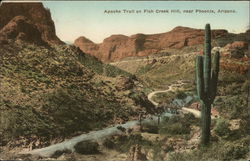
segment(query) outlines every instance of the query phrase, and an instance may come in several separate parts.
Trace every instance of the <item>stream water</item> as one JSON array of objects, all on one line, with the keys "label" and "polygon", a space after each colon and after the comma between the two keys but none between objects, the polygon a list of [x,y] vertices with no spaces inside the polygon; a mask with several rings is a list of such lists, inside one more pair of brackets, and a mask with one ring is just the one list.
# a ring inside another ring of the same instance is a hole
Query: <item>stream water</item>
[{"label": "stream water", "polygon": [[[51,145],[47,147],[30,151],[22,152],[22,154],[29,154],[38,155],[44,157],[50,157],[57,151],[61,151],[68,150],[75,151],[74,146],[78,143],[80,142],[89,140],[90,141],[96,141],[104,139],[110,136],[125,133],[118,129],[118,127],[124,127],[122,128],[127,129],[131,128],[136,125],[139,125],[140,123],[138,120],[134,120],[136,121],[129,121],[123,124],[119,124],[114,126],[105,128],[101,130],[95,131],[93,131],[89,133],[74,137],[70,139],[57,144]],[[158,93],[166,92],[171,90],[175,90],[172,88],[181,83],[177,83],[179,84],[174,84],[170,86],[167,90],[163,91],[157,91],[153,92],[148,95],[149,100],[155,105],[159,104],[157,103],[152,100],[153,95],[157,94]],[[152,116],[151,118],[147,118],[141,121],[141,123],[154,122],[158,122],[158,116]],[[160,117],[168,117],[172,116],[172,114],[167,112],[163,112]]]},{"label": "stream water", "polygon": [[[97,141],[102,140],[108,137],[113,135],[125,133],[118,129],[118,127],[122,127],[126,129],[132,128],[133,126],[138,125],[139,125],[139,121],[135,120],[136,121],[129,121],[123,124],[121,124],[111,127],[105,128],[101,130],[95,131],[93,131],[87,134],[83,134],[79,136],[74,137],[68,140],[66,140],[60,143],[49,146],[44,148],[32,150],[33,151],[24,152],[21,154],[29,154],[38,155],[44,157],[50,157],[57,151],[69,150],[74,151],[74,147],[76,144],[80,142],[89,140],[90,141]],[[140,123],[156,122],[158,121],[158,117],[157,116],[153,116],[150,118],[145,119]],[[172,114],[165,112],[166,113],[162,113],[161,117],[171,116]]]}]

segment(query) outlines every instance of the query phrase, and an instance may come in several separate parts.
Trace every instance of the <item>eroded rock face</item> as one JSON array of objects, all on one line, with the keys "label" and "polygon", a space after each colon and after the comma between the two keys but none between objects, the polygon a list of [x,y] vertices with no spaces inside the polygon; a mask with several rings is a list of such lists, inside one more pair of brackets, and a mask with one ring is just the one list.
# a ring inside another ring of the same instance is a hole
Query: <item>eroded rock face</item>
[{"label": "eroded rock face", "polygon": [[217,47],[213,48],[212,53],[214,53],[217,51],[221,53],[222,58],[220,62],[220,64],[221,68],[225,70],[239,73],[243,74],[247,74],[250,68],[249,60],[250,62],[249,53],[249,48],[247,43],[243,41],[235,41],[233,42],[228,44],[224,47]]},{"label": "eroded rock face", "polygon": [[43,45],[47,43],[42,40],[40,31],[36,28],[36,26],[29,21],[26,17],[22,16],[16,16],[7,24],[0,30],[0,39],[3,40],[7,40],[9,39],[16,40],[16,42],[20,41],[24,41],[37,44],[39,45]]},{"label": "eroded rock face", "polygon": [[[47,8],[46,10],[42,4],[42,3],[10,3],[4,2],[0,7],[0,28],[1,32],[5,32],[7,27],[9,32],[10,34],[10,27],[13,33],[19,30],[20,30],[20,37],[23,38],[23,35],[26,39],[30,38],[33,39],[37,36],[38,36],[37,30],[39,31],[41,35],[41,39],[45,42],[49,44],[63,44],[63,42],[56,36],[55,27],[54,23],[51,17],[50,11]],[[24,23],[25,20],[26,27],[28,23],[29,24],[27,29],[23,28],[22,29],[21,18]],[[30,34],[35,34],[33,38],[29,37],[27,33],[28,29],[32,29],[31,30]],[[18,19],[17,16],[25,17],[26,19],[18,17]],[[15,26],[19,27],[17,28],[19,29],[15,29]],[[25,37],[22,33],[22,32],[26,35]],[[37,39],[36,41],[41,41]],[[13,24],[16,22],[16,25]],[[1,30],[6,29],[3,31]]]},{"label": "eroded rock face", "polygon": [[[167,48],[176,48],[178,49],[186,46],[190,46],[198,44],[202,44],[204,40],[204,30],[185,27],[175,27],[172,31],[164,33],[158,34],[147,35],[143,34],[139,34],[133,35],[129,37],[124,35],[113,35],[107,38],[100,44],[96,44],[84,37],[80,37],[74,41],[74,45],[80,48],[84,52],[94,56],[101,60],[105,62],[112,61],[116,61],[121,59],[125,57],[136,56],[146,56],[150,54],[158,53],[158,52]],[[226,30],[213,30],[212,33],[213,38],[222,36],[228,33]]]},{"label": "eroded rock face", "polygon": [[230,43],[225,46],[225,48],[230,49],[240,49],[244,50],[248,48],[248,46],[247,42],[241,41],[235,41],[232,43]]},{"label": "eroded rock face", "polygon": [[215,53],[216,51],[220,52],[222,56],[223,56],[231,58],[240,59],[245,57],[249,57],[249,49],[250,49],[247,42],[243,41],[233,41],[235,42],[229,43],[223,47],[214,47],[212,51],[212,53]]},{"label": "eroded rock face", "polygon": [[226,69],[225,70],[237,72],[241,74],[247,74],[250,68],[250,65],[245,63],[244,64],[240,64],[236,62],[228,62],[224,61],[220,63],[222,69]]},{"label": "eroded rock face", "polygon": [[224,48],[226,52],[224,53],[227,54],[232,58],[236,58],[237,59],[245,57],[243,56],[248,56],[248,46],[247,42],[241,41],[235,41],[232,43],[227,44]]}]

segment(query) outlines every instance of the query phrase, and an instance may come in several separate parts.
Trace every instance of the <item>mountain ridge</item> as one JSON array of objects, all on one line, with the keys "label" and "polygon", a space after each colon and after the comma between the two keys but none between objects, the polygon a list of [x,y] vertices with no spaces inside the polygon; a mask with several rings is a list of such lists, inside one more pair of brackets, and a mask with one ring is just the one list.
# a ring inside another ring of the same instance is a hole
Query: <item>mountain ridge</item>
[{"label": "mountain ridge", "polygon": [[[87,53],[96,57],[100,60],[104,62],[116,61],[120,60],[125,57],[136,56],[145,56],[156,53],[167,48],[171,48],[180,49],[186,46],[191,46],[203,43],[204,39],[203,38],[204,34],[202,29],[196,29],[188,27],[178,26],[168,32],[153,34],[144,34],[140,33],[129,36],[118,34],[110,36],[104,39],[102,43],[95,43],[87,38],[83,36],[81,36],[75,40],[74,45],[80,48],[83,52]],[[228,34],[228,30],[219,30],[212,30],[212,37],[217,38]]]}]

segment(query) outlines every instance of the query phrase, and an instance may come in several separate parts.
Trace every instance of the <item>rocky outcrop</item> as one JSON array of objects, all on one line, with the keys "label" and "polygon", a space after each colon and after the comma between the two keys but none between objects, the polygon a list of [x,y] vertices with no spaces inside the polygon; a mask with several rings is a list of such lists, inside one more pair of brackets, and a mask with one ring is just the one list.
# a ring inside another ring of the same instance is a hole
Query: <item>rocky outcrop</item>
[{"label": "rocky outcrop", "polygon": [[236,62],[229,62],[223,61],[219,63],[221,64],[220,65],[222,69],[227,70],[232,72],[236,72],[242,74],[247,74],[249,72],[250,66],[249,64],[243,63],[245,64],[240,64]]},{"label": "rocky outcrop", "polygon": [[224,52],[224,55],[228,55],[229,57],[239,59],[239,58],[243,58],[244,56],[248,56],[249,58],[248,47],[248,43],[243,41],[234,41],[234,42],[227,44],[224,48],[226,52]]},{"label": "rocky outcrop", "polygon": [[244,50],[248,48],[248,46],[247,42],[241,41],[235,41],[231,43],[230,43],[225,46],[225,48],[230,49],[239,49]]},{"label": "rocky outcrop", "polygon": [[243,74],[247,74],[250,68],[250,64],[249,63],[250,59],[249,54],[249,48],[247,43],[243,41],[235,41],[233,42],[228,44],[223,47],[217,47],[213,48],[212,53],[215,53],[216,51],[220,52],[221,55],[223,59],[221,59],[220,64],[221,68],[225,70],[239,73]]},{"label": "rocky outcrop", "polygon": [[6,40],[4,41],[10,40],[8,39],[14,40],[17,42],[23,41],[33,43],[40,45],[43,45],[47,43],[42,40],[40,31],[36,28],[36,26],[29,21],[26,17],[22,16],[16,16],[6,25],[0,31],[0,40],[2,41]]},{"label": "rocky outcrop", "polygon": [[[45,9],[42,3],[10,3],[4,2],[0,7],[0,27],[1,33],[4,33],[4,36],[2,36],[2,38],[4,37],[10,33],[14,33],[14,38],[18,38],[16,37],[23,39],[25,37],[26,40],[32,41],[36,38],[35,42],[41,41],[39,40],[37,31],[39,31],[41,35],[41,39],[45,42],[49,44],[63,44],[63,42],[56,36],[55,27],[54,23],[51,17],[50,11],[47,9]],[[29,34],[31,35],[29,37],[28,33],[30,28],[31,30]],[[32,38],[31,34],[34,34],[34,38]],[[12,36],[7,36],[8,38],[12,38]],[[5,32],[8,31],[8,34],[3,32]],[[21,16],[22,18],[18,17],[16,16]],[[16,30],[15,27],[19,27]],[[22,34],[23,32],[25,36]],[[21,31],[18,33],[16,32]]]},{"label": "rocky outcrop", "polygon": [[[172,31],[164,33],[158,34],[147,35],[143,34],[139,34],[133,35],[129,37],[124,35],[113,35],[107,38],[100,44],[96,44],[88,39],[84,37],[80,37],[74,41],[74,45],[80,48],[84,52],[94,56],[101,60],[105,62],[112,61],[116,61],[121,59],[125,57],[136,56],[146,56],[152,54],[157,53],[167,48],[178,48],[176,49],[182,48],[186,46],[190,46],[199,44],[203,43],[204,37],[204,31],[200,29],[196,29],[185,27],[175,27]],[[225,35],[228,32],[225,30],[214,30],[211,35],[215,38]]]}]

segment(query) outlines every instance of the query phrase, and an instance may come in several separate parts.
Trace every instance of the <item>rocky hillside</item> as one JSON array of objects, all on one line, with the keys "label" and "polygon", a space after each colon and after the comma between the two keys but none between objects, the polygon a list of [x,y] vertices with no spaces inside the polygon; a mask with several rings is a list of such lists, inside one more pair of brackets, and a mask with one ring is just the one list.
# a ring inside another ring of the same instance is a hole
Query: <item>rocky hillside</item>
[{"label": "rocky hillside", "polygon": [[55,27],[54,23],[51,17],[50,11],[47,9],[45,9],[42,3],[3,3],[0,7],[0,40],[5,41],[10,38],[14,38],[18,40],[27,40],[33,39],[32,41],[41,43],[41,40],[39,40],[39,34],[41,34],[41,39],[45,42],[49,44],[63,44],[63,42],[56,36]]},{"label": "rocky hillside", "polygon": [[54,24],[51,19],[50,12],[43,7],[41,3],[27,3],[4,4],[1,7],[1,15],[7,15],[0,18],[1,26],[0,37],[2,38],[0,52],[0,112],[1,116],[0,121],[0,147],[8,144],[9,147],[16,146],[20,146],[36,148],[50,144],[55,139],[64,138],[92,130],[105,127],[112,124],[121,123],[130,119],[135,119],[140,111],[145,111],[152,112],[153,106],[148,100],[143,90],[143,85],[131,74],[108,64],[104,64],[92,56],[85,54],[76,47],[63,44],[55,35]]},{"label": "rocky hillside", "polygon": [[[104,39],[103,43],[99,44],[95,44],[90,40],[82,36],[75,40],[74,45],[80,48],[84,52],[93,55],[99,59],[105,62],[112,61],[116,61],[126,57],[137,56],[146,56],[152,54],[158,53],[158,52],[167,48],[171,48],[178,49],[182,48],[186,46],[191,46],[203,43],[204,31],[200,29],[196,29],[185,27],[179,27],[181,26],[175,28],[169,32],[158,34],[147,35],[143,34],[139,34],[133,35],[129,37],[124,35],[113,35],[105,39]],[[212,33],[213,38],[223,37],[229,33],[225,30],[214,30]]]}]

